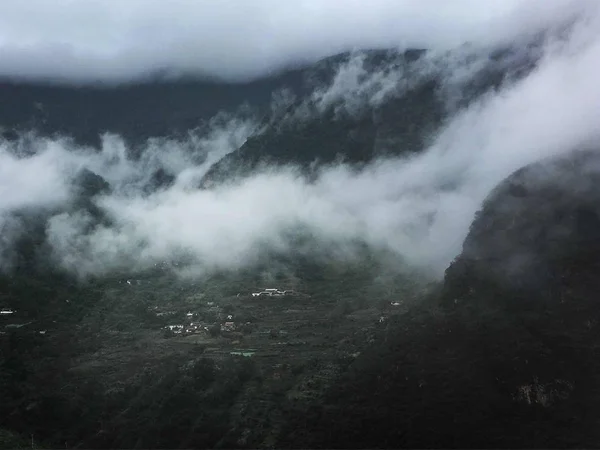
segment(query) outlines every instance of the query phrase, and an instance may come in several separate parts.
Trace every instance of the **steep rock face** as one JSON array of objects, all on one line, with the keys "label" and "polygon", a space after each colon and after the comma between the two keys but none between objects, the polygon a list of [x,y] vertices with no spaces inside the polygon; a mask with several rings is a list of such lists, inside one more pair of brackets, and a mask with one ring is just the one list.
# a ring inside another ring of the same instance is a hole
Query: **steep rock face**
[{"label": "steep rock face", "polygon": [[596,300],[600,284],[600,178],[600,153],[580,152],[561,159],[534,164],[513,174],[492,192],[472,226],[462,253],[448,269],[440,294],[415,306],[384,331],[377,345],[362,355],[323,401],[323,409],[290,421],[280,446],[334,448],[467,447],[506,448],[591,446],[600,439],[597,422],[600,400],[600,309]]},{"label": "steep rock face", "polygon": [[502,183],[492,192],[474,221],[461,254],[446,271],[442,300],[468,327],[488,330],[472,337],[481,341],[471,347],[488,348],[489,354],[482,361],[506,383],[517,384],[526,377],[536,381],[526,389],[520,388],[517,398],[548,411],[543,419],[531,419],[540,437],[571,423],[579,427],[581,435],[565,430],[565,435],[554,446],[590,445],[598,440],[597,427],[582,414],[597,415],[599,378],[600,318],[597,297],[600,283],[600,151],[578,151],[565,157],[544,161],[519,170]]},{"label": "steep rock face", "polygon": [[575,153],[569,157],[542,162],[519,170],[501,184],[491,193],[476,217],[464,244],[462,253],[446,271],[446,295],[471,296],[479,283],[488,286],[497,285],[507,292],[514,291],[519,298],[514,304],[531,305],[524,297],[545,302],[556,298],[556,291],[572,273],[578,261],[591,262],[600,256],[600,157],[597,152],[588,151]]}]

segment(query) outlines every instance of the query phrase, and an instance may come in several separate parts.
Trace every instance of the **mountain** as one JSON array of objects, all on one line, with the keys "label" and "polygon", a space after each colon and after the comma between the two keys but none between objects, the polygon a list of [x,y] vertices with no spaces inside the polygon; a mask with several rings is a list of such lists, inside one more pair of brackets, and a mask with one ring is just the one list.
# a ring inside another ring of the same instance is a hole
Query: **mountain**
[{"label": "mountain", "polygon": [[264,114],[270,103],[272,93],[282,88],[297,89],[302,84],[303,70],[291,70],[247,83],[227,83],[214,80],[177,79],[173,80],[152,80],[142,83],[115,86],[105,85],[90,85],[74,86],[4,80],[0,82],[0,123],[5,137],[14,138],[19,131],[34,129],[41,135],[63,135],[71,137],[80,145],[100,146],[100,135],[106,132],[117,134],[133,145],[140,144],[150,137],[162,137],[183,134],[219,113],[225,111],[234,112],[246,103]]},{"label": "mountain", "polygon": [[[143,83],[119,85],[67,85],[0,80],[0,129],[4,138],[14,141],[22,131],[35,130],[39,136],[68,136],[80,145],[100,147],[102,134],[111,133],[122,137],[130,147],[139,147],[149,138],[182,136],[220,113],[247,114],[262,117],[262,123],[241,147],[212,166],[201,184],[232,178],[234,173],[249,173],[259,166],[297,164],[308,167],[315,162],[326,164],[341,160],[351,163],[365,163],[376,157],[419,152],[447,118],[488,91],[530,73],[540,55],[539,43],[500,49],[486,57],[485,65],[478,64],[482,57],[466,49],[439,56],[423,50],[368,50],[342,53],[322,60],[312,65],[278,72],[251,82],[233,83],[199,79],[150,80]],[[464,79],[449,83],[448,78],[454,67],[463,64],[471,73]],[[469,69],[472,58],[479,62]]]},{"label": "mountain", "polygon": [[282,447],[305,448],[403,448],[407,447],[554,448],[592,446],[600,438],[594,417],[598,414],[598,323],[600,316],[596,299],[600,261],[600,216],[598,186],[600,171],[600,154],[597,150],[576,152],[566,157],[548,160],[522,168],[496,186],[474,221],[461,253],[448,269],[441,289],[399,318],[327,393],[321,408],[293,419],[283,434]]},{"label": "mountain", "polygon": [[322,61],[306,71],[313,87],[305,98],[292,97],[264,121],[261,131],[250,137],[238,150],[228,154],[210,168],[200,185],[204,187],[245,177],[259,170],[289,165],[303,168],[308,175],[316,168],[336,162],[345,162],[359,168],[379,157],[409,156],[423,150],[446,120],[460,108],[464,108],[488,92],[524,76],[532,70],[539,55],[535,48],[529,48],[527,53],[509,48],[495,53],[463,80],[448,83],[448,72],[462,58],[474,57],[467,51],[447,54],[444,58],[423,50],[393,51],[372,50],[342,54]]},{"label": "mountain", "polygon": [[[67,201],[48,208],[26,207],[8,211],[2,230],[18,231],[12,267],[0,275],[0,446],[23,446],[23,441],[59,448],[226,448],[579,447],[597,444],[598,311],[594,301],[600,260],[599,160],[597,152],[588,150],[526,166],[499,183],[476,214],[461,251],[440,281],[432,281],[393,253],[352,241],[341,249],[316,236],[310,228],[286,222],[273,248],[248,247],[251,264],[226,270],[219,266],[197,275],[185,264],[188,248],[140,272],[132,254],[116,268],[82,281],[50,259],[49,219],[84,216],[83,233],[66,242],[66,256],[76,260],[86,249],[87,230],[99,230],[118,250],[131,248],[102,199],[134,199],[135,212],[152,210],[195,160],[187,160],[172,171],[149,164],[143,179],[112,176],[124,166],[76,163]],[[181,136],[224,109],[233,114],[241,109],[262,120],[242,145],[219,157],[197,184],[180,189],[192,208],[206,193],[210,207],[222,192],[212,186],[235,181],[260,171],[300,166],[309,180],[319,169],[342,160],[358,170],[379,157],[418,155],[456,113],[535,70],[540,54],[535,49],[514,46],[480,57],[467,49],[439,56],[426,51],[365,51],[340,54],[314,64],[243,85],[194,80],[113,87],[73,87],[4,83],[0,96],[0,119],[6,144],[28,128],[43,136],[66,134],[81,144],[98,146],[100,133],[113,132],[125,139],[127,149],[142,147],[148,138]],[[172,214],[181,228],[190,222],[201,231],[220,211],[179,216],[169,207],[156,215]],[[266,287],[286,290],[287,296],[252,296]],[[235,245],[234,232],[217,234],[228,246]],[[134,173],[147,162],[140,158],[124,168]],[[174,237],[159,229],[159,241],[166,244]],[[94,256],[101,260],[113,249],[102,247]],[[196,140],[181,151],[193,153]],[[119,225],[129,232],[133,219]],[[160,146],[158,156],[172,156]],[[243,196],[244,207],[256,199]]]},{"label": "mountain", "polygon": [[222,112],[234,113],[244,106],[260,116],[269,117],[272,97],[281,91],[300,98],[308,96],[315,87],[331,82],[341,64],[349,59],[349,53],[344,53],[321,61],[311,66],[294,68],[272,73],[250,82],[225,82],[213,79],[175,78],[157,78],[131,84],[111,85],[99,84],[78,86],[7,79],[0,80],[0,127],[5,138],[14,139],[18,132],[33,129],[42,136],[63,135],[73,138],[80,145],[100,146],[100,135],[106,132],[121,135],[129,144],[138,145],[150,137],[172,137],[195,128],[203,121],[207,120]]},{"label": "mountain", "polygon": [[514,297],[514,308],[524,307],[528,308],[536,303],[556,300],[563,279],[570,273],[569,264],[578,265],[577,258],[594,258],[600,250],[600,245],[597,184],[600,180],[598,172],[598,153],[594,151],[579,151],[568,157],[544,162],[525,167],[517,171],[491,193],[473,222],[461,254],[446,271],[446,287],[454,296],[474,295],[471,290],[476,292],[479,281],[489,286],[493,282],[508,292],[513,291],[523,293],[526,297]]}]

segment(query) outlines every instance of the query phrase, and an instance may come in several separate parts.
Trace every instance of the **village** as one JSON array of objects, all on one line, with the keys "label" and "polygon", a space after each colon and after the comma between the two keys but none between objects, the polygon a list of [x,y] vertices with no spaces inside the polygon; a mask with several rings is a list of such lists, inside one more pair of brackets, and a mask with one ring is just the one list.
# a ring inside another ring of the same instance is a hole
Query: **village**
[{"label": "village", "polygon": [[[340,318],[335,316],[345,316],[349,323],[363,322],[367,325],[385,323],[387,317],[401,306],[401,302],[389,302],[385,312],[373,307],[357,311],[335,311],[335,305],[322,299],[314,299],[308,294],[291,289],[265,288],[254,292],[240,293],[234,296],[225,296],[218,300],[203,300],[203,294],[194,294],[187,297],[185,302],[171,302],[149,305],[148,310],[162,326],[163,338],[168,339],[178,338],[182,342],[206,345],[205,354],[223,354],[226,349],[228,354],[248,356],[257,354],[257,350],[241,351],[242,347],[250,345],[273,353],[273,348],[284,346],[292,346],[296,347],[312,343],[313,348],[320,339],[315,337],[331,337],[332,322]],[[8,330],[26,327],[31,331],[44,336],[48,331],[36,328],[35,321],[22,321],[14,309],[3,307],[0,310],[0,334],[5,334]],[[126,280],[125,285],[134,289],[142,284],[139,280]]]},{"label": "village", "polygon": [[[358,293],[353,297],[344,297],[310,287],[309,293],[287,282],[285,287],[270,287],[235,293],[229,288],[227,292],[206,290],[198,284],[158,286],[158,281],[123,280],[104,289],[105,298],[95,311],[91,310],[82,320],[70,326],[73,331],[81,336],[81,343],[89,342],[97,350],[83,355],[73,363],[76,367],[85,370],[116,358],[120,364],[127,364],[127,359],[122,359],[134,341],[141,344],[150,357],[161,357],[171,354],[199,355],[222,363],[232,359],[250,359],[268,379],[283,380],[294,378],[299,368],[316,364],[353,361],[374,339],[378,330],[386,329],[388,318],[405,310],[403,301],[357,302]],[[7,335],[13,332],[33,334],[44,340],[58,336],[53,327],[60,325],[50,318],[33,320],[13,309],[0,305],[0,335]],[[74,301],[65,298],[65,308],[72,308]],[[134,305],[144,305],[145,313]]]},{"label": "village", "polygon": [[268,288],[245,294],[239,294],[216,301],[197,302],[196,307],[183,310],[173,305],[151,306],[150,310],[162,323],[163,337],[174,345],[201,346],[203,356],[220,359],[230,357],[252,358],[268,369],[274,369],[273,376],[277,378],[284,376],[283,370],[311,361],[319,360],[352,359],[358,356],[361,350],[373,340],[374,330],[379,327],[385,327],[388,318],[401,310],[401,302],[388,302],[384,310],[374,306],[356,310],[338,307],[337,302],[325,302],[321,299],[316,299],[305,293],[275,288]]},{"label": "village", "polygon": [[313,280],[293,276],[267,281],[267,286],[256,285],[265,281],[246,278],[222,277],[209,280],[179,280],[168,277],[137,279],[115,278],[98,287],[98,297],[91,298],[86,308],[79,307],[87,299],[68,292],[54,301],[60,308],[37,316],[5,296],[0,303],[0,348],[8,348],[15,342],[24,342],[44,353],[58,347],[63,353],[68,341],[70,356],[60,360],[68,374],[78,380],[93,380],[102,396],[109,398],[120,398],[140,388],[143,379],[160,380],[167,372],[183,382],[202,367],[218,376],[217,385],[245,386],[234,392],[234,404],[222,406],[230,412],[231,428],[249,440],[254,429],[247,419],[281,414],[286,407],[304,408],[320,404],[323,395],[361,355],[367,355],[378,340],[392,330],[392,316],[401,314],[409,308],[410,296],[388,284],[367,284],[353,273],[343,279],[338,273]]}]

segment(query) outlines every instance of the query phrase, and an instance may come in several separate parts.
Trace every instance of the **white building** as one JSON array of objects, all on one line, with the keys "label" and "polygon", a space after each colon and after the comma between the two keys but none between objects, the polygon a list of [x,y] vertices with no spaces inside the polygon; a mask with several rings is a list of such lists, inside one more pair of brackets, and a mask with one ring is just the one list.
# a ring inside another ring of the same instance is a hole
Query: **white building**
[{"label": "white building", "polygon": [[278,297],[286,295],[290,295],[293,294],[293,291],[286,291],[280,290],[276,288],[271,288],[267,289],[263,289],[262,291],[253,293],[252,294],[253,297],[267,296],[272,297]]}]

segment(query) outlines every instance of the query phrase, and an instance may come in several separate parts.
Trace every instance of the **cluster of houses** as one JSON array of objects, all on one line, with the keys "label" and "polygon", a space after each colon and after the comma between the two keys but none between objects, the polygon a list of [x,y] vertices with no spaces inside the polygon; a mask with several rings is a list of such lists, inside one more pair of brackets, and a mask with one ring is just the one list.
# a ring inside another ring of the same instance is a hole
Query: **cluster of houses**
[{"label": "cluster of houses", "polygon": [[186,334],[186,335],[193,334],[205,334],[210,332],[209,326],[198,322],[194,322],[194,318],[195,314],[192,312],[188,312],[186,315],[186,324],[168,325],[163,328],[166,330],[168,330],[177,335]]},{"label": "cluster of houses", "polygon": [[261,297],[265,296],[272,297],[281,297],[286,296],[297,295],[296,291],[290,290],[280,290],[276,288],[270,288],[268,289],[264,289],[261,291],[251,293],[252,297]]},{"label": "cluster of houses", "polygon": [[[188,311],[182,324],[168,325],[163,328],[169,331],[174,335],[211,334],[218,330],[225,336],[236,336],[246,330],[251,326],[250,322],[240,324],[236,324],[233,319],[233,315],[221,316],[221,323],[213,324],[203,324],[195,321],[196,314]],[[275,297],[294,296],[303,295],[293,290],[283,290],[275,288],[268,288],[260,291],[251,293],[252,297]],[[151,310],[158,316],[171,316],[177,314],[175,310],[154,306]],[[208,307],[207,311],[220,314],[221,308],[212,301],[207,301],[206,306]]]},{"label": "cluster of houses", "polygon": [[[170,331],[176,335],[205,334],[209,334],[213,325],[208,325],[193,321],[195,313],[189,312],[186,315],[186,320],[187,324],[168,325],[163,328]],[[226,315],[226,319],[220,324],[219,330],[223,333],[234,333],[238,328],[233,320],[233,315]]]},{"label": "cluster of houses", "polygon": [[168,325],[164,328],[170,330],[174,334],[193,334],[205,332],[208,332],[208,327],[204,327],[200,325],[191,323],[193,324],[185,325],[180,324],[176,325]]}]

